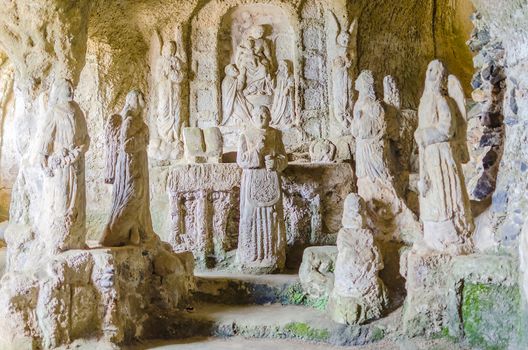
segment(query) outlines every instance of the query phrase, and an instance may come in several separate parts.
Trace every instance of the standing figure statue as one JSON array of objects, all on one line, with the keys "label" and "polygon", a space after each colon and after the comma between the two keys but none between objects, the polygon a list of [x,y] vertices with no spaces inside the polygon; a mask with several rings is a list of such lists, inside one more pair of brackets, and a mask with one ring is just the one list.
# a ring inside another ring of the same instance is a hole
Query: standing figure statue
[{"label": "standing figure statue", "polygon": [[178,55],[178,47],[175,41],[168,41],[163,47],[162,54],[158,64],[157,79],[157,97],[158,101],[157,110],[157,130],[161,139],[167,143],[173,143],[181,140],[181,129],[184,121],[182,117],[182,84],[186,78],[184,61]]},{"label": "standing figure statue", "polygon": [[242,93],[244,87],[244,83],[241,78],[237,67],[233,64],[230,64],[225,67],[225,73],[226,75],[222,82],[222,125],[238,125],[244,123],[251,123],[251,116],[249,111],[248,104]]},{"label": "standing figure statue", "polygon": [[239,236],[237,254],[237,261],[242,271],[249,273],[269,273],[283,269],[285,264],[286,235],[283,209],[281,183],[281,173],[287,166],[288,162],[280,131],[269,127],[271,117],[268,107],[261,106],[256,108],[252,113],[254,125],[249,126],[241,135],[238,149],[237,162],[243,170],[240,197],[240,214]]},{"label": "standing figure statue", "polygon": [[424,228],[424,242],[428,247],[438,251],[457,255],[471,252],[472,248],[471,236],[474,230],[474,226],[470,203],[465,184],[461,163],[469,161],[465,134],[467,126],[465,118],[466,113],[464,96],[460,83],[456,77],[450,76],[442,62],[435,60],[430,63],[427,70],[424,93],[421,99],[419,109],[419,124],[414,136],[420,148],[420,180],[419,184],[420,196],[420,213]]},{"label": "standing figure statue", "polygon": [[356,39],[356,33],[357,22],[355,21],[352,23],[348,31],[339,29],[339,22],[334,14],[335,21],[338,26],[339,33],[336,39],[338,51],[337,57],[333,60],[332,67],[332,83],[333,111],[334,117],[344,131],[349,129],[352,120],[353,108],[353,70],[355,66],[355,60],[351,51],[350,47]]},{"label": "standing figure statue", "polygon": [[354,108],[354,118],[352,123],[351,130],[356,142],[356,151],[355,155],[358,192],[367,204],[370,213],[369,218],[375,221],[371,227],[381,234],[381,238],[392,240],[403,240],[411,243],[419,236],[421,229],[418,220],[403,200],[394,183],[390,170],[390,165],[391,156],[388,129],[384,104],[376,97],[374,79],[371,71],[366,70],[361,73],[356,82],[356,89],[359,95]]},{"label": "standing figure statue", "polygon": [[79,106],[73,99],[74,92],[71,82],[59,78],[52,87],[49,102],[49,108],[41,133],[41,140],[39,149],[41,166],[45,174],[42,192],[43,196],[40,226],[42,230],[42,240],[46,245],[46,250],[53,254],[72,249],[84,249],[86,233],[86,200],[85,177],[85,154],[90,144],[85,117]]},{"label": "standing figure statue", "polygon": [[272,120],[272,125],[283,128],[293,126],[295,115],[295,107],[294,103],[295,99],[295,82],[290,67],[289,62],[285,60],[280,60],[278,67],[277,75],[275,79],[274,96],[271,110]]},{"label": "standing figure statue", "polygon": [[127,94],[125,105],[121,114],[110,117],[106,126],[107,162],[106,177],[105,181],[114,185],[111,214],[100,241],[101,245],[109,247],[136,244],[150,240],[154,237],[150,211],[148,162],[147,153],[147,147],[149,140],[149,130],[143,119],[144,101],[143,94],[138,91],[132,91]]},{"label": "standing figure statue", "polygon": [[358,179],[368,178],[373,182],[377,180],[385,182],[392,182],[392,178],[385,163],[387,158],[387,149],[386,138],[387,124],[385,118],[385,111],[381,102],[377,98],[374,87],[374,78],[371,71],[363,71],[359,76],[356,82],[356,89],[359,94],[354,111],[354,118],[352,124],[352,134],[356,140],[356,172]]}]

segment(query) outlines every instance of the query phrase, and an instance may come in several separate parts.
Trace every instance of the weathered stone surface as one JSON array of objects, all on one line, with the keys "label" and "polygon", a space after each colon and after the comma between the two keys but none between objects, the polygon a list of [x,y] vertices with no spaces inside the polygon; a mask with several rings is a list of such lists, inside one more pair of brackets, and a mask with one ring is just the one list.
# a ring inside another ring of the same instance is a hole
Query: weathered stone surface
[{"label": "weathered stone surface", "polygon": [[[228,266],[232,264],[229,252],[236,248],[238,234],[241,169],[235,164],[198,164],[175,166],[153,176],[161,182],[156,187],[167,188],[168,193],[161,192],[157,204],[158,211],[154,213],[154,224],[161,237],[171,243],[177,251],[192,251],[199,262],[199,266]],[[289,214],[285,216],[288,247],[287,256],[296,257],[293,263],[298,267],[297,256],[306,245],[332,243],[341,225],[343,202],[347,194],[354,190],[353,175],[350,164],[290,164],[283,174],[283,200],[285,211]]]},{"label": "weathered stone surface", "polygon": [[110,343],[118,344],[138,338],[159,336],[150,332],[160,326],[159,334],[163,333],[163,318],[172,316],[188,300],[188,291],[194,284],[192,275],[193,261],[189,254],[176,255],[162,245],[88,250],[73,250],[59,254],[42,265],[23,272],[9,272],[1,279],[2,331],[2,349],[40,348],[52,348],[67,344],[78,338],[100,337]]},{"label": "weathered stone surface", "polygon": [[361,324],[381,317],[388,304],[387,289],[378,274],[384,267],[380,249],[376,244],[373,231],[367,228],[365,217],[366,213],[366,205],[363,199],[354,193],[346,197],[342,223],[344,227],[338,232],[337,245],[338,253],[335,263],[334,276],[335,274],[333,289],[330,295],[327,309],[332,319],[339,323],[348,324]]},{"label": "weathered stone surface", "polygon": [[336,246],[324,246],[320,247],[310,247],[305,249],[301,266],[299,270],[299,277],[304,291],[310,296],[316,298],[328,298],[334,287],[334,273],[338,250]]},{"label": "weathered stone surface", "polygon": [[[443,334],[445,336],[462,337],[466,329],[470,332],[471,341],[476,343],[482,340],[488,346],[499,346],[505,338],[495,331],[504,332],[510,336],[512,343],[516,340],[515,328],[520,324],[519,296],[517,290],[518,273],[515,258],[505,255],[482,255],[478,254],[455,257],[416,247],[402,256],[402,266],[406,266],[403,272],[407,280],[407,296],[403,310],[403,331],[410,336]],[[496,308],[488,303],[494,293],[500,299],[499,295],[505,297],[504,304],[498,303]],[[474,326],[480,316],[484,324],[495,318],[495,325],[490,328]]]}]

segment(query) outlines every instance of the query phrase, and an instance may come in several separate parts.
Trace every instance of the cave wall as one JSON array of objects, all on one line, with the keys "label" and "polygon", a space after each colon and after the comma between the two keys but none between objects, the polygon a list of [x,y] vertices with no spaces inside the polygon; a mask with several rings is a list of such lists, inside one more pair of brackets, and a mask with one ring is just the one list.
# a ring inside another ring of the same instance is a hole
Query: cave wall
[{"label": "cave wall", "polygon": [[425,68],[432,59],[438,58],[443,60],[451,72],[461,79],[467,94],[471,91],[470,82],[473,71],[471,63],[471,53],[466,44],[472,29],[470,17],[474,7],[466,0],[430,0],[388,1],[378,0],[374,1],[362,0],[349,3],[351,15],[360,18],[358,45],[359,69],[371,69],[378,78],[389,74],[394,75],[401,89],[403,105],[410,108],[416,108],[422,93]]},{"label": "cave wall", "polygon": [[[178,27],[182,28],[185,51],[189,59],[190,92],[201,82],[194,79],[197,67],[192,62],[200,60],[193,48],[193,23],[211,11],[226,12],[229,8],[238,4],[250,4],[256,1],[244,0],[217,3],[203,0],[110,2],[101,0],[75,3],[47,0],[38,4],[27,1],[3,1],[0,37],[0,45],[6,51],[15,76],[13,92],[15,102],[5,124],[4,135],[15,135],[5,144],[9,149],[3,152],[2,185],[9,192],[15,181],[15,174],[38,124],[40,113],[39,103],[45,103],[51,77],[56,74],[67,77],[77,83],[76,98],[86,115],[92,142],[87,157],[87,185],[89,228],[91,237],[96,239],[107,217],[110,200],[111,187],[103,183],[104,153],[103,130],[107,116],[120,110],[127,92],[135,88],[145,92],[149,103],[153,86],[152,76],[154,60],[159,51],[159,35],[169,35]],[[312,47],[310,31],[322,28],[322,35],[335,35],[338,29],[328,19],[328,10],[332,10],[343,23],[354,18],[358,18],[357,69],[373,69],[378,85],[384,76],[390,74],[396,77],[402,92],[404,107],[417,107],[427,63],[436,56],[445,59],[451,71],[458,74],[470,91],[471,66],[469,50],[462,44],[470,27],[469,14],[471,7],[467,1],[417,1],[389,2],[385,1],[301,0],[284,2],[277,0],[266,0],[259,3],[274,5],[285,9],[286,15],[294,18],[291,22],[297,37],[293,43],[300,53],[296,63],[305,79],[301,86],[300,99],[310,103],[313,99],[305,97],[313,93],[327,95],[327,74],[310,74],[320,68],[323,72],[329,68],[316,64],[327,48],[320,52]],[[320,109],[306,109],[303,114],[308,130],[324,129],[320,122],[329,116],[324,103]],[[166,196],[165,180],[154,177],[152,181],[153,214],[156,218],[157,198]],[[198,101],[190,94],[185,102],[187,110],[192,112]],[[152,160],[151,166],[161,169],[165,164]],[[220,24],[212,21],[205,28],[217,28]],[[199,124],[194,114],[189,117],[191,123]],[[3,212],[7,212],[7,198],[3,203]],[[325,136],[314,131],[309,137]],[[307,33],[304,37],[299,33],[301,29]],[[167,218],[159,217],[157,221],[162,222]]]}]

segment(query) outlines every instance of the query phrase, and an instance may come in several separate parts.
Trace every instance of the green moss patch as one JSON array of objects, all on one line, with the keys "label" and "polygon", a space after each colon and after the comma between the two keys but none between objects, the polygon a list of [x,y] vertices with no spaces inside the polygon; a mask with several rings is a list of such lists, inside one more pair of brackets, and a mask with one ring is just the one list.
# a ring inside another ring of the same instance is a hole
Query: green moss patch
[{"label": "green moss patch", "polygon": [[303,289],[301,283],[296,283],[291,285],[284,291],[280,297],[283,304],[292,305],[301,305],[311,307],[322,311],[325,310],[328,302],[328,297],[326,296],[319,298],[313,298],[308,295]]},{"label": "green moss patch", "polygon": [[373,342],[381,341],[385,336],[385,332],[383,329],[376,327],[372,330],[372,338],[371,338]]},{"label": "green moss patch", "polygon": [[507,287],[498,285],[476,284],[468,284],[464,286],[462,305],[462,313],[465,336],[471,345],[486,350],[499,350],[506,349],[513,338],[519,321],[520,299],[520,294],[518,288],[514,287]]},{"label": "green moss patch", "polygon": [[330,335],[328,330],[324,329],[316,329],[309,326],[308,324],[300,322],[293,322],[288,324],[284,327],[284,331],[291,335],[291,336],[305,340],[318,341],[325,341],[329,339]]}]

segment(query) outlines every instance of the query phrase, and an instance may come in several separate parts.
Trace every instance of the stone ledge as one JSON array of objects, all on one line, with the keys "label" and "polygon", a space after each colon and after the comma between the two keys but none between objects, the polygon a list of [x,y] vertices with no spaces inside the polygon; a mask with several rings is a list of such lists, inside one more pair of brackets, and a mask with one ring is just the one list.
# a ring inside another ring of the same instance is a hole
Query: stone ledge
[{"label": "stone ledge", "polygon": [[9,272],[0,281],[0,349],[23,349],[52,348],[71,343],[74,339],[97,337],[114,344],[121,344],[136,339],[155,338],[164,333],[164,320],[177,312],[188,297],[188,291],[194,284],[192,275],[193,263],[191,254],[175,254],[159,241],[152,244],[138,247],[132,246],[117,248],[67,251],[49,259],[32,270]]}]

